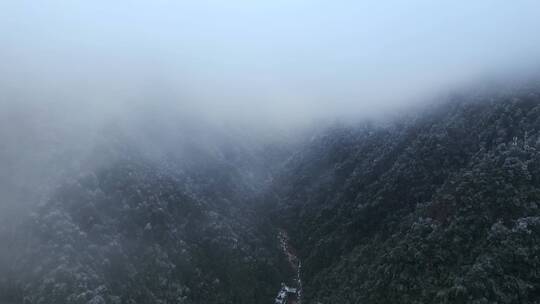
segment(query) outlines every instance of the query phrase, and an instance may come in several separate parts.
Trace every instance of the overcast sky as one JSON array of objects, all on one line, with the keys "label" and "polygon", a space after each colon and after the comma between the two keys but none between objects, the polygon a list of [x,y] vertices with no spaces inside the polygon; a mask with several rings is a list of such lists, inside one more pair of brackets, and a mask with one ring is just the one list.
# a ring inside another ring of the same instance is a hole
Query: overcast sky
[{"label": "overcast sky", "polygon": [[282,123],[298,122],[331,115],[354,115],[393,107],[480,77],[487,74],[536,65],[540,52],[540,1],[535,0],[371,1],[319,1],[315,0],[229,1],[40,1],[0,0],[0,88],[4,91],[3,102],[32,100],[46,106],[69,102],[74,110],[119,109],[136,104],[150,105],[168,101],[184,111],[210,117]]}]

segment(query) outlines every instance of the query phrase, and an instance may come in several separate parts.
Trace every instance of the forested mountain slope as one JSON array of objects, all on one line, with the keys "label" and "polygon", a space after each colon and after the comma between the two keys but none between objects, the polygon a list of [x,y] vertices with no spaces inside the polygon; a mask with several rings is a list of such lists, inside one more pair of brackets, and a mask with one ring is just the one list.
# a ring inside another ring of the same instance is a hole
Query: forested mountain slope
[{"label": "forested mountain slope", "polygon": [[304,295],[307,303],[534,303],[540,300],[540,139],[540,98],[536,91],[524,90],[499,95],[458,97],[444,105],[436,106],[413,118],[400,120],[385,126],[337,127],[314,139],[290,159],[274,185],[274,193],[268,196],[270,202],[280,202],[273,212],[281,215],[303,262]]},{"label": "forested mountain slope", "polygon": [[[282,278],[290,272],[282,258],[274,234],[255,214],[255,199],[266,182],[264,157],[238,145],[212,146],[193,144],[164,156],[151,158],[123,137],[115,144],[109,144],[96,150],[97,159],[106,159],[77,177],[67,180],[54,190],[50,197],[34,208],[33,214],[14,230],[2,232],[3,254],[9,249],[12,255],[10,259],[0,261],[0,303],[250,303],[266,303],[273,298]],[[271,150],[265,150],[269,157],[274,157]]]},{"label": "forested mountain slope", "polygon": [[5,222],[0,227],[0,303],[52,304],[153,303],[272,303],[281,284],[295,275],[277,239],[278,230],[285,234],[301,263],[302,303],[537,303],[540,299],[540,99],[539,91],[522,89],[502,94],[477,95],[469,93],[392,122],[334,126],[321,132],[302,145],[254,143],[242,136],[226,137],[224,133],[190,136],[176,142],[178,130],[170,128],[164,136],[163,127],[155,124],[145,137],[134,131],[132,137],[109,132],[87,160],[69,165],[81,172],[69,169],[54,179],[63,180],[38,204],[24,206],[33,214]]}]

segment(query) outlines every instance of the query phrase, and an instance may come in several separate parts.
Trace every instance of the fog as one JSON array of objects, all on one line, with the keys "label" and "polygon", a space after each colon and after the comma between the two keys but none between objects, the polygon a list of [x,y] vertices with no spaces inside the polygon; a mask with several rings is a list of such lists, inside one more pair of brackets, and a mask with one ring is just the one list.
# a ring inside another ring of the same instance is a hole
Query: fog
[{"label": "fog", "polygon": [[[169,141],[167,134],[201,134],[208,131],[224,141],[223,127],[232,128],[242,135],[258,129],[257,138],[272,133],[283,134],[325,121],[340,119],[357,119],[390,115],[461,86],[489,77],[515,75],[534,71],[540,52],[540,2],[531,0],[510,1],[496,0],[460,1],[222,1],[1,1],[0,6],[0,104],[4,193],[32,177],[51,178],[51,172],[43,169],[43,164],[69,163],[70,158],[83,159],[110,130],[111,124],[154,148]],[[73,172],[80,169],[81,164],[75,161],[71,164]]]},{"label": "fog", "polygon": [[239,122],[295,125],[330,116],[355,115],[385,111],[482,77],[530,67],[538,58],[540,39],[536,32],[540,25],[540,4],[536,1],[500,1],[496,0],[435,2],[414,0],[410,1],[343,1],[339,2],[313,1],[66,1],[3,1],[0,5],[0,59],[2,95],[5,102],[33,102],[50,107],[62,102],[63,113],[103,116],[141,103],[157,107],[164,102],[177,104],[181,112],[200,117]]},{"label": "fog", "polygon": [[[212,257],[230,244],[257,252],[263,238],[245,220],[258,220],[253,207],[262,206],[288,160],[299,160],[298,177],[299,191],[311,192],[309,175],[318,175],[320,171],[308,169],[310,160],[324,168],[356,146],[346,143],[334,153],[316,150],[294,159],[294,151],[329,126],[393,118],[445,100],[454,92],[487,84],[497,88],[537,77],[540,55],[540,0],[410,1],[228,0],[171,1],[111,0],[0,0],[0,303],[64,303],[68,293],[72,303],[183,303],[185,289],[213,295],[213,286],[223,287],[223,294],[232,295],[232,289],[251,290],[228,279],[240,278],[251,282],[252,277],[222,268],[221,264],[258,271],[255,277],[278,281],[274,261],[264,254],[256,256],[273,271],[249,264],[255,255],[243,255],[225,263]],[[148,290],[165,284],[174,290],[174,300],[130,300],[116,297],[117,290],[152,295]],[[312,187],[331,196],[331,173]],[[225,242],[205,258],[197,243]],[[176,273],[176,282],[157,279],[149,273]],[[120,285],[104,279],[108,270],[118,275]],[[153,264],[146,265],[148,250],[157,248]],[[214,274],[213,267],[223,272],[224,284]],[[179,258],[178,269],[167,256]],[[171,224],[163,234],[156,228]],[[173,215],[177,217],[166,223],[160,220]],[[253,282],[273,291],[265,282]],[[209,263],[197,264],[200,255]],[[184,277],[184,265],[192,272]],[[346,134],[336,140],[348,141]],[[132,277],[132,268],[140,274]],[[335,247],[349,247],[348,242]]]}]

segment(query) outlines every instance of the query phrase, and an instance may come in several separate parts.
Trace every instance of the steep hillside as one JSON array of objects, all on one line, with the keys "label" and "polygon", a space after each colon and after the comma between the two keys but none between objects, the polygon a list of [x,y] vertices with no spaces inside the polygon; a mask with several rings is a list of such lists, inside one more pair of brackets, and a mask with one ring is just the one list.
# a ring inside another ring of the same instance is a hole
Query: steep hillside
[{"label": "steep hillside", "polygon": [[63,180],[58,186],[47,185],[50,194],[35,199],[32,191],[18,191],[28,202],[23,210],[33,210],[29,216],[14,206],[13,213],[5,213],[0,228],[0,302],[37,304],[168,303],[269,303],[277,296],[281,282],[301,289],[302,304],[359,303],[537,303],[540,297],[540,95],[532,89],[502,94],[457,96],[445,104],[435,105],[421,113],[389,122],[334,126],[319,133],[303,145],[266,145],[238,135],[227,137],[224,131],[194,137],[188,130],[178,138],[174,128],[163,134],[158,124],[146,135],[133,131],[128,137],[109,132],[90,157],[70,162],[70,169],[57,174],[54,180]]},{"label": "steep hillside", "polygon": [[193,145],[181,153],[151,158],[124,141],[120,144],[107,146],[97,150],[98,158],[105,159],[79,177],[67,180],[54,190],[51,196],[33,209],[33,214],[14,229],[0,232],[4,249],[0,250],[2,254],[10,253],[10,258],[1,260],[0,303],[247,303],[266,303],[273,298],[282,278],[289,275],[290,270],[282,257],[273,230],[255,214],[256,196],[266,185],[265,157],[241,147]]},{"label": "steep hillside", "polygon": [[304,295],[308,303],[529,303],[540,301],[540,238],[540,98],[538,94],[520,91],[496,96],[457,97],[447,104],[435,107],[415,118],[405,119],[386,126],[337,127],[314,139],[290,160],[275,185],[270,201],[279,203],[274,212],[283,216],[282,225],[287,228],[303,262]]}]

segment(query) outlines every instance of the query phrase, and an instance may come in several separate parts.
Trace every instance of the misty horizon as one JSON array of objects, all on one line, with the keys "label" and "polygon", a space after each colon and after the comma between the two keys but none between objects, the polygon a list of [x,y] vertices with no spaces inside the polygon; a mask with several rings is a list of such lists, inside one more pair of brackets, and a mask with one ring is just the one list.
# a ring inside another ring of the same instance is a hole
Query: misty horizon
[{"label": "misty horizon", "polygon": [[457,2],[443,4],[420,1],[401,3],[345,3],[330,5],[320,1],[262,2],[257,3],[206,1],[196,3],[152,2],[116,2],[96,1],[84,3],[57,1],[39,4],[28,1],[6,1],[0,5],[0,68],[3,72],[0,82],[4,103],[28,103],[75,115],[79,109],[86,116],[100,117],[140,107],[154,109],[162,105],[203,121],[240,122],[253,125],[303,125],[323,119],[366,117],[397,111],[471,84],[486,80],[536,72],[540,50],[540,38],[535,32],[540,26],[538,15],[540,5],[534,1],[477,1],[463,5]]}]

